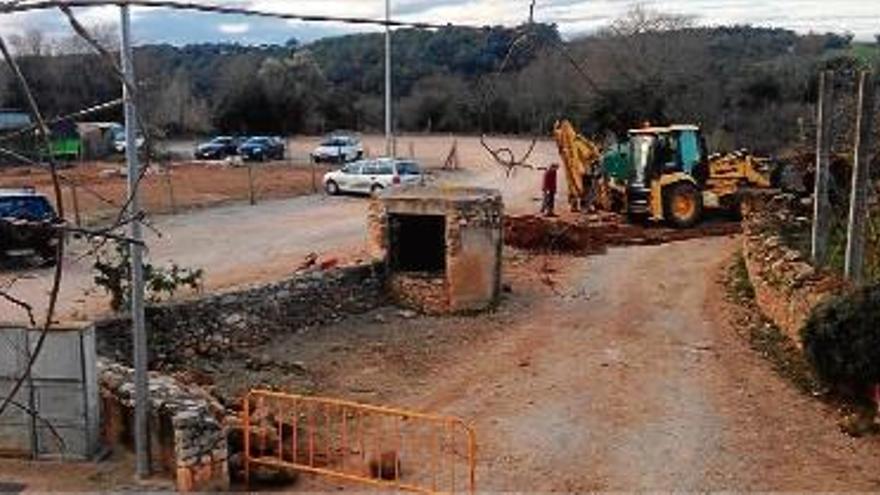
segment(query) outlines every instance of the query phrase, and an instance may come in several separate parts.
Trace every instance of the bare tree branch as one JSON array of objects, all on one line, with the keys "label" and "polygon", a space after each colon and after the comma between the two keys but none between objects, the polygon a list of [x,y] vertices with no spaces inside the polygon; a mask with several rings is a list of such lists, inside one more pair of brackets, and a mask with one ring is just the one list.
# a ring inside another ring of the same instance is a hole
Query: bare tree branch
[{"label": "bare tree branch", "polygon": [[[66,16],[70,25],[75,32],[80,37],[99,54],[104,63],[111,69],[124,86],[135,102],[139,101],[139,93],[135,83],[127,78],[112,53],[102,46],[77,19],[66,2],[58,7]],[[129,206],[135,197],[142,181],[150,167],[153,148],[151,134],[141,114],[136,115],[138,128],[144,138],[145,162],[141,168],[130,195],[126,199],[125,203],[120,207],[115,224],[121,224]]]},{"label": "bare tree branch", "polygon": [[[120,98],[104,103],[70,114],[58,117],[47,121],[47,125],[52,125],[63,121],[76,119],[89,116],[98,113],[114,108],[122,104],[122,99]],[[37,129],[37,125],[34,124],[0,136],[0,142],[4,142],[16,137],[27,134]]]},{"label": "bare tree branch", "polygon": [[56,441],[62,454],[67,451],[66,443],[55,427],[45,418],[36,411],[33,410],[29,407],[14,400],[10,400],[10,405],[19,409],[38,421],[42,422],[48,429]]},{"label": "bare tree branch", "polygon": [[7,292],[8,288],[4,290],[0,290],[0,298],[1,298],[14,305],[17,306],[27,313],[30,323],[32,327],[36,327],[37,324],[35,318],[32,306],[26,302],[12,295]]},{"label": "bare tree branch", "polygon": [[[59,214],[63,219],[64,210],[60,183],[55,162],[51,152],[51,141],[48,127],[47,127],[28,83],[16,61],[10,54],[4,38],[0,35],[0,51],[18,83],[20,89],[27,101],[30,113],[38,126],[37,130],[48,154],[49,169],[51,174],[56,203]],[[0,415],[2,415],[29,375],[34,363],[41,352],[49,331],[53,323],[54,314],[58,299],[63,271],[63,258],[65,246],[64,236],[58,236],[58,243],[55,254],[56,260],[52,286],[47,307],[43,329],[27,364],[25,373],[17,380],[0,406]]]},{"label": "bare tree branch", "polygon": [[537,137],[533,138],[529,148],[521,158],[517,159],[511,149],[507,147],[503,147],[494,149],[488,145],[485,139],[485,135],[480,135],[480,142],[483,147],[493,158],[497,163],[506,169],[506,173],[508,177],[514,174],[517,168],[522,168],[534,170],[540,168],[527,163],[536,146],[537,142]]}]

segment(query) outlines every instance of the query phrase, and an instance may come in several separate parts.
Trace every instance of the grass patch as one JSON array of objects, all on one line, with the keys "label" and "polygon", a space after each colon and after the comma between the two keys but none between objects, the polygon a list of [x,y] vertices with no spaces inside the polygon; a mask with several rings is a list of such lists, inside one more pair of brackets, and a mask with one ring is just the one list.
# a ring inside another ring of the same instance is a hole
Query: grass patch
[{"label": "grass patch", "polygon": [[752,350],[758,353],[769,362],[775,372],[803,393],[815,398],[837,410],[839,415],[838,426],[842,432],[853,437],[860,437],[880,433],[876,406],[869,401],[839,394],[822,382],[805,355],[792,340],[762,314],[756,303],[754,286],[751,282],[743,254],[739,252],[731,261],[725,274],[724,281],[728,300],[737,306],[731,316],[733,325],[740,337],[746,340]]},{"label": "grass patch", "polygon": [[740,335],[746,339],[751,348],[767,360],[778,374],[793,384],[804,393],[814,396],[823,394],[827,391],[818,378],[804,355],[792,340],[778,329],[775,325],[762,315],[755,301],[755,291],[750,279],[743,254],[739,251],[730,264],[725,281],[728,298],[743,310],[737,312],[735,325]]},{"label": "grass patch", "polygon": [[728,289],[728,295],[732,297],[737,303],[752,301],[755,299],[755,292],[754,287],[749,277],[745,258],[742,252],[738,252],[734,259],[729,269],[727,289]]},{"label": "grass patch", "polygon": [[851,54],[865,66],[869,68],[880,62],[880,46],[875,43],[853,43],[851,50]]}]

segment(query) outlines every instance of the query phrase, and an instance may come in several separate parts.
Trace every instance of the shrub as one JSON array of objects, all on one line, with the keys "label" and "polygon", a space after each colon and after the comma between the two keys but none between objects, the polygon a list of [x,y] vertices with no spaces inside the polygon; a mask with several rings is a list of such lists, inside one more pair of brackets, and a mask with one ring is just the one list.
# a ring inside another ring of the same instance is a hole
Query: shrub
[{"label": "shrub", "polygon": [[[127,244],[118,243],[113,250],[108,249],[98,252],[93,267],[96,272],[94,279],[96,285],[104,289],[111,297],[110,306],[115,311],[126,310],[130,308],[131,278],[131,262],[130,251]],[[155,303],[165,298],[171,298],[179,288],[188,288],[199,292],[204,272],[200,269],[183,268],[173,263],[170,267],[157,267],[148,263],[143,263],[146,298],[148,302]]]},{"label": "shrub", "polygon": [[816,308],[802,331],[802,339],[806,355],[821,379],[841,392],[861,395],[869,385],[880,383],[880,285],[875,285],[833,299]]}]

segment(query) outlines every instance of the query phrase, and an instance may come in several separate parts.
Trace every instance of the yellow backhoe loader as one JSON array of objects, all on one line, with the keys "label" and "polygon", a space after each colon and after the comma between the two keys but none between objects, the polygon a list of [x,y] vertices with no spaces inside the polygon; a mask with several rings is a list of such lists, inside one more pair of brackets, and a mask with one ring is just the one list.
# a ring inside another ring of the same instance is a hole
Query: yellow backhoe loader
[{"label": "yellow backhoe loader", "polygon": [[648,127],[630,130],[628,140],[602,152],[598,145],[577,133],[569,121],[559,121],[554,128],[554,136],[569,183],[569,199],[573,207],[596,206],[602,209],[619,211],[631,217],[647,217],[657,221],[666,221],[678,227],[691,227],[702,220],[704,208],[738,209],[742,192],[748,188],[771,188],[767,162],[744,153],[736,153],[709,156],[699,127],[691,125],[676,125],[665,127]]}]

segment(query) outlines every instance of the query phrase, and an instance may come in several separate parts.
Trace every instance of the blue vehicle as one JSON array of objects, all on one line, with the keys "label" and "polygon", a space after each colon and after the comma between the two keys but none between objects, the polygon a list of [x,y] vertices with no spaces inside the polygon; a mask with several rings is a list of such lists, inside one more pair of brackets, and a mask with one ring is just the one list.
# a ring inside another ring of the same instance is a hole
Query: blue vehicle
[{"label": "blue vehicle", "polygon": [[61,222],[48,198],[32,189],[0,189],[0,260],[13,256],[36,254],[43,258],[46,264],[53,264],[55,260],[55,251],[59,241],[57,225]]},{"label": "blue vehicle", "polygon": [[196,159],[203,160],[222,160],[229,156],[234,156],[238,155],[241,142],[239,138],[227,136],[216,136],[208,142],[198,145],[194,154]]},{"label": "blue vehicle", "polygon": [[259,136],[250,138],[239,147],[239,154],[244,161],[284,160],[285,155],[285,147],[284,143],[281,139],[276,137]]}]

